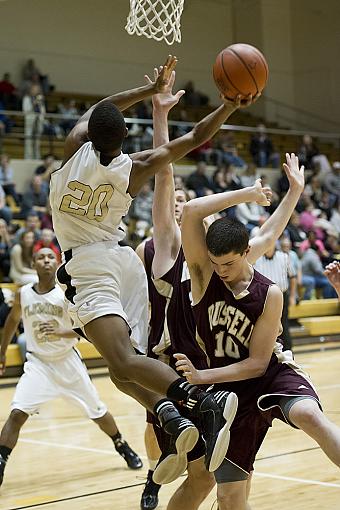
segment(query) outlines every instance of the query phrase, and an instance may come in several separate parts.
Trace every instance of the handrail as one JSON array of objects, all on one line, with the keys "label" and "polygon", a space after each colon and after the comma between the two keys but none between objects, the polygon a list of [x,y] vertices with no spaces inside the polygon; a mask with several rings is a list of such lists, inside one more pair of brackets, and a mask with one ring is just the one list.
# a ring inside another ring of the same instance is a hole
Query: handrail
[{"label": "handrail", "polygon": [[[265,129],[268,134],[272,134],[292,136],[302,136],[306,134],[306,130],[301,130],[278,128],[271,128],[269,127]],[[242,132],[257,133],[259,128],[250,126],[226,124],[222,124],[221,130],[244,131]],[[308,134],[314,137],[320,138],[340,140],[340,132],[324,132],[308,130]],[[134,117],[132,118],[125,118],[126,123],[130,124],[153,125],[153,119],[139,119]],[[196,122],[189,122],[172,120],[168,120],[168,125],[172,126],[191,127],[195,126]],[[19,116],[24,117],[25,113],[21,111],[11,110],[0,110],[0,114],[4,114],[8,116]],[[65,120],[64,114],[49,113],[44,114],[44,118],[49,119],[58,119]],[[81,117],[79,115],[75,116],[70,116],[65,119],[69,120],[77,120]]]}]

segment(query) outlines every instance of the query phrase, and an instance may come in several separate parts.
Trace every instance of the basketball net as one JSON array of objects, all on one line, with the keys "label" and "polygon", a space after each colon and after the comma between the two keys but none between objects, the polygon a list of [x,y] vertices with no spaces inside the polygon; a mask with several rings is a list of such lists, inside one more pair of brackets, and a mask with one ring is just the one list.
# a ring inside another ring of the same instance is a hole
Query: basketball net
[{"label": "basketball net", "polygon": [[150,39],[158,41],[164,40],[169,46],[176,42],[181,42],[180,22],[180,18],[183,10],[184,0],[130,0],[130,11],[125,28],[127,32],[131,35],[135,34],[139,36],[143,35]]}]

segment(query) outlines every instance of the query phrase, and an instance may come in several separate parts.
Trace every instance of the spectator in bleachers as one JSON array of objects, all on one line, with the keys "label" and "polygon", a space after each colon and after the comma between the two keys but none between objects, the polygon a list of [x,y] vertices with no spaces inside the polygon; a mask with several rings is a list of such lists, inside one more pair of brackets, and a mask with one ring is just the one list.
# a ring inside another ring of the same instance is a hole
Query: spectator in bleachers
[{"label": "spectator in bleachers", "polygon": [[45,100],[39,89],[38,85],[35,84],[30,87],[29,92],[25,94],[23,98],[22,109],[25,115],[25,126],[24,130],[25,136],[25,159],[40,159],[40,138],[42,134],[44,126],[44,120],[46,111],[45,106]]},{"label": "spectator in bleachers", "polygon": [[200,106],[207,105],[209,102],[209,97],[201,92],[197,91],[193,82],[194,81],[189,81],[184,85],[183,89],[185,90],[185,94],[183,100],[185,105],[190,106]]},{"label": "spectator in bleachers", "polygon": [[28,90],[32,84],[38,84],[43,94],[48,94],[51,88],[49,82],[48,75],[42,74],[40,70],[35,63],[34,59],[28,59],[24,65],[22,71],[22,83],[21,87],[24,94]]},{"label": "spectator in bleachers", "polygon": [[0,184],[0,218],[4,219],[8,225],[9,224],[10,224],[13,215],[11,210],[6,204],[6,196],[4,190]]},{"label": "spectator in bleachers", "polygon": [[46,154],[43,158],[42,164],[38,166],[35,170],[34,174],[40,176],[42,180],[44,186],[46,186],[46,190],[49,190],[49,186],[50,180],[51,175],[56,168],[55,167],[55,156],[52,154]]},{"label": "spectator in bleachers", "polygon": [[6,154],[2,154],[0,158],[0,184],[3,188],[5,192],[6,196],[12,196],[17,206],[20,201],[16,189],[14,179],[14,175],[12,167],[10,165],[10,157]]},{"label": "spectator in bleachers", "polygon": [[225,192],[227,189],[227,184],[225,178],[225,174],[223,170],[224,169],[219,168],[214,172],[212,181],[214,188],[214,192],[216,193]]},{"label": "spectator in bleachers", "polygon": [[298,155],[300,164],[305,166],[306,169],[319,169],[320,174],[319,175],[322,180],[325,173],[329,172],[330,168],[330,164],[327,158],[324,154],[320,154],[318,147],[314,144],[312,137],[307,134],[303,136],[302,143],[298,151]]},{"label": "spectator in bleachers", "polygon": [[2,281],[8,281],[9,277],[10,265],[10,257],[11,241],[9,233],[7,227],[7,225],[4,219],[0,219],[0,268],[2,279]]},{"label": "spectator in bleachers", "polygon": [[339,198],[334,205],[334,207],[331,212],[330,218],[330,222],[335,231],[340,235],[340,198]]},{"label": "spectator in bleachers", "polygon": [[29,211],[34,210],[40,215],[46,212],[46,207],[48,199],[48,192],[46,188],[43,183],[41,175],[34,175],[29,188],[23,195],[21,210],[21,215],[25,218]]},{"label": "spectator in bleachers", "polygon": [[306,250],[310,249],[308,248],[313,248],[318,254],[320,258],[324,257],[328,257],[328,253],[321,239],[317,239],[315,232],[311,230],[307,232],[307,237],[300,245],[299,250],[302,255]]},{"label": "spectator in bleachers", "polygon": [[18,93],[16,87],[11,82],[10,73],[5,73],[0,83],[0,100],[3,104],[5,110],[16,110],[18,107]]},{"label": "spectator in bleachers", "polygon": [[302,268],[301,261],[298,256],[297,252],[292,249],[292,244],[290,238],[284,235],[280,240],[280,245],[283,252],[288,254],[290,259],[290,263],[296,276],[297,280],[296,282],[297,286],[296,299],[300,298],[300,292],[303,288],[307,295],[311,295],[314,290],[315,286],[313,277],[307,276],[302,276]]},{"label": "spectator in bleachers", "polygon": [[289,182],[287,177],[283,169],[281,169],[281,174],[277,182],[277,186],[276,186],[278,191],[279,197],[282,199],[287,192],[289,188]]},{"label": "spectator in bleachers", "polygon": [[292,215],[287,226],[286,230],[288,234],[294,248],[295,249],[297,249],[300,245],[303,240],[306,239],[306,233],[304,232],[300,226],[300,217],[299,213],[295,210]]},{"label": "spectator in bleachers", "polygon": [[68,100],[64,99],[58,106],[58,113],[60,113],[62,117],[59,123],[59,125],[62,130],[64,135],[67,136],[68,134],[73,128],[77,122],[76,118],[79,114],[77,109],[75,99]]},{"label": "spectator in bleachers", "polygon": [[[310,247],[303,253],[301,261],[302,265],[302,275],[312,277],[314,281],[314,288],[319,289],[322,293],[323,298],[329,298],[336,297],[335,292],[324,274],[324,270],[322,265],[321,260],[316,250]],[[310,291],[306,289],[303,298],[306,299],[311,299]]]},{"label": "spectator in bleachers", "polygon": [[56,257],[59,264],[61,261],[61,255],[60,250],[56,244],[54,242],[55,236],[53,230],[46,228],[45,228],[41,230],[41,236],[39,240],[35,242],[34,246],[33,247],[33,252],[36,252],[43,248],[50,248],[56,255]]},{"label": "spectator in bleachers", "polygon": [[308,184],[306,184],[305,188],[304,193],[311,197],[314,203],[318,205],[322,198],[323,188],[319,179],[316,174],[309,180]]},{"label": "spectator in bleachers", "polygon": [[25,226],[18,229],[16,233],[15,234],[14,243],[19,243],[21,237],[24,232],[28,231],[33,232],[34,236],[34,240],[36,241],[40,238],[41,234],[41,226],[39,216],[37,212],[33,210],[31,210],[27,215],[26,219],[25,220]]},{"label": "spectator in bleachers", "polygon": [[136,236],[139,240],[143,240],[147,236],[148,232],[152,225],[152,212],[153,192],[150,183],[144,185],[139,193],[132,203],[129,213],[129,218],[136,220],[135,231]]},{"label": "spectator in bleachers", "polygon": [[232,165],[236,167],[242,168],[246,166],[245,161],[239,156],[238,151],[234,137],[234,133],[231,131],[224,131],[221,135],[217,137],[216,141],[215,156],[217,165],[224,163]]},{"label": "spectator in bleachers", "polygon": [[264,215],[265,211],[263,207],[254,202],[249,203],[242,203],[237,205],[235,213],[236,217],[239,221],[245,225],[249,233],[251,232],[253,228],[259,225],[260,220]]},{"label": "spectator in bleachers", "polygon": [[[0,145],[2,142],[2,140],[5,135],[11,131],[12,123],[9,117],[3,113],[0,113]],[[3,103],[0,99],[0,112],[5,109]],[[1,149],[1,144],[0,147]]]},{"label": "spectator in bleachers", "polygon": [[0,286],[0,328],[3,328],[4,325],[7,317],[10,311],[10,307],[6,302],[5,297],[3,291]]},{"label": "spectator in bleachers", "polygon": [[331,171],[325,176],[324,184],[325,188],[329,193],[335,195],[339,200],[340,198],[340,162],[338,161],[337,161],[333,163]]},{"label": "spectator in bleachers", "polygon": [[279,168],[280,164],[280,157],[279,153],[274,150],[273,144],[271,140],[266,132],[266,128],[264,124],[259,124],[257,127],[257,133],[253,135],[252,134],[249,151],[253,159],[253,162],[259,167],[266,167],[270,165],[274,168]]},{"label": "spectator in bleachers", "polygon": [[228,191],[232,191],[243,188],[242,183],[240,177],[236,174],[235,168],[230,165],[225,164],[220,167],[220,168],[224,170],[225,180],[227,184],[227,189]]},{"label": "spectator in bleachers", "polygon": [[337,204],[337,197],[334,195],[325,190],[322,193],[321,198],[318,203],[318,207],[325,213],[328,219],[330,219],[332,215],[334,208],[336,208]]},{"label": "spectator in bleachers", "polygon": [[254,185],[256,178],[257,169],[255,164],[253,163],[249,163],[251,164],[248,164],[245,170],[241,176],[240,175],[240,179],[242,186],[242,187],[246,187]]},{"label": "spectator in bleachers", "polygon": [[41,215],[40,218],[41,229],[43,229],[45,228],[53,230],[53,226],[52,217],[51,207],[49,199],[47,201],[46,208],[46,212]]},{"label": "spectator in bleachers", "polygon": [[204,196],[209,192],[213,192],[213,185],[209,178],[208,178],[206,174],[207,168],[206,162],[201,161],[197,163],[196,170],[192,173],[188,177],[186,185],[188,189],[193,190],[196,194],[197,197]]},{"label": "spectator in bleachers", "polygon": [[316,220],[315,205],[310,197],[303,192],[300,203],[301,202],[303,209],[300,215],[300,226],[305,233],[311,230],[313,230],[314,226]]},{"label": "spectator in bleachers", "polygon": [[32,269],[34,234],[32,231],[26,231],[21,234],[19,243],[15,244],[12,249],[10,254],[11,262],[10,271],[9,275],[13,282],[19,285],[24,285],[30,283],[37,283],[38,279],[37,274],[35,269]]}]

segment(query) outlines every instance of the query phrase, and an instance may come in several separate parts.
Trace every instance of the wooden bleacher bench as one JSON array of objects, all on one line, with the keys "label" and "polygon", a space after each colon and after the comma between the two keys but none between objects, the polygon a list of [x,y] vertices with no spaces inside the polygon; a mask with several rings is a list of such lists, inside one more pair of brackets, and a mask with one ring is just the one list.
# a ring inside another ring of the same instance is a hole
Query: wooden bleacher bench
[{"label": "wooden bleacher bench", "polygon": [[310,300],[303,300],[298,304],[294,306],[289,307],[289,319],[297,319],[309,317],[313,317],[330,316],[340,314],[340,305],[338,299],[314,299]]},{"label": "wooden bleacher bench", "polygon": [[303,318],[299,319],[300,324],[304,327],[310,336],[340,335],[340,316],[324,316],[322,317],[313,317]]},{"label": "wooden bleacher bench", "polygon": [[296,337],[320,337],[338,335],[340,340],[340,305],[338,299],[315,299],[311,300],[302,301],[297,305],[289,307],[289,319],[297,319],[302,331],[293,336]]}]

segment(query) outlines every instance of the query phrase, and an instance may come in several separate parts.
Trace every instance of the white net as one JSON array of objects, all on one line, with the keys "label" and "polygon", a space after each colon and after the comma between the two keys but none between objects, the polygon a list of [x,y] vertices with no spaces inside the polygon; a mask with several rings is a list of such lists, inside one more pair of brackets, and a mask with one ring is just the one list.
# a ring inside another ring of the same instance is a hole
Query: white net
[{"label": "white net", "polygon": [[164,40],[169,46],[175,42],[181,42],[180,21],[181,15],[183,10],[184,0],[130,0],[130,13],[127,19],[126,31],[131,35],[135,34],[159,41]]}]

